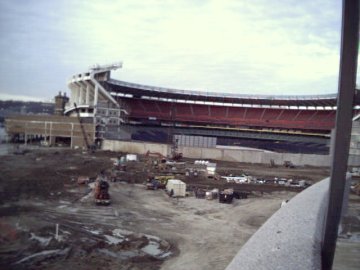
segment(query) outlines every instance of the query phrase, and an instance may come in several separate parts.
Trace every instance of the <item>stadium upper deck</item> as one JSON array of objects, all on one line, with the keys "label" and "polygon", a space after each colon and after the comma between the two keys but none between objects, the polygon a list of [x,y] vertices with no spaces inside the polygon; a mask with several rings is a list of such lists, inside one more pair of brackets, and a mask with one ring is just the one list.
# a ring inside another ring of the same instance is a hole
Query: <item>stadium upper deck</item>
[{"label": "stadium upper deck", "polygon": [[[316,95],[291,96],[281,95],[257,95],[243,94],[221,93],[198,91],[173,89],[169,88],[149,86],[111,79],[110,79],[104,83],[105,88],[114,93],[112,94],[131,95],[134,97],[141,97],[145,96],[147,97],[167,99],[193,101],[223,103],[254,105],[285,106],[308,107],[335,107],[337,98],[336,94]],[[357,104],[360,104],[360,98],[357,99]]]},{"label": "stadium upper deck", "polygon": [[154,87],[110,79],[102,84],[113,96],[122,99],[130,110],[129,118],[142,122],[151,120],[191,124],[212,125],[232,127],[239,127],[281,129],[291,129],[329,133],[334,126],[335,122],[337,97],[335,94],[323,95],[293,96],[276,96],[233,94],[171,89],[159,87]]},{"label": "stadium upper deck", "polygon": [[[335,121],[337,96],[333,94],[325,95],[288,96],[251,95],[241,94],[218,93],[187,90],[182,90],[144,85],[115,80],[110,78],[110,71],[120,65],[111,65],[109,66],[98,66],[91,68],[89,72],[73,76],[69,82],[69,86],[72,91],[70,105],[65,112],[70,115],[75,109],[72,105],[75,101],[81,110],[82,117],[94,117],[99,124],[104,123],[108,125],[117,125],[121,122],[144,124],[151,123],[157,125],[172,123],[185,126],[196,125],[226,127],[236,128],[297,130],[307,132],[328,134],[334,126]],[[354,106],[360,105],[360,98],[357,94]]]}]

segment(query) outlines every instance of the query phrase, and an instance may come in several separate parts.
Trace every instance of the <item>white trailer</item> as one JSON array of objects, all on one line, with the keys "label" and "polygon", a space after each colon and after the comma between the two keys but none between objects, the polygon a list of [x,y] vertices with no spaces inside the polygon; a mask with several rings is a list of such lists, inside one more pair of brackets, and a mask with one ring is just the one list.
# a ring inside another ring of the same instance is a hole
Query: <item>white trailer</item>
[{"label": "white trailer", "polygon": [[175,197],[185,197],[186,193],[186,184],[180,180],[176,179],[169,179],[166,186],[166,191],[170,194]]},{"label": "white trailer", "polygon": [[216,168],[216,163],[207,163],[206,167],[207,177],[213,177],[215,176]]}]

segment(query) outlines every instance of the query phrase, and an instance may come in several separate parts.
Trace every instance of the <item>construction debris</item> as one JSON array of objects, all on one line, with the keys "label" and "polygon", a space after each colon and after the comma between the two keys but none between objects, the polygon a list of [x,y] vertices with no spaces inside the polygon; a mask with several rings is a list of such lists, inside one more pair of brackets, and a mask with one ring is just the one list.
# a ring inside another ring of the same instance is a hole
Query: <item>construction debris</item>
[{"label": "construction debris", "polygon": [[[1,268],[7,269],[12,266],[23,269],[44,268],[65,268],[69,265],[79,265],[77,269],[88,269],[88,264],[95,268],[115,268],[121,265],[125,269],[183,269],[185,257],[189,263],[185,266],[189,269],[206,269],[210,262],[217,269],[224,269],[233,255],[228,250],[234,253],[247,239],[279,206],[282,200],[290,198],[305,185],[306,181],[323,179],[325,173],[323,168],[302,168],[288,169],[282,166],[275,169],[264,168],[259,165],[217,162],[215,178],[207,178],[207,164],[194,164],[194,160],[185,159],[181,162],[138,155],[136,160],[127,161],[126,157],[128,153],[119,153],[100,151],[93,153],[78,151],[65,151],[50,147],[32,151],[23,156],[6,155],[0,159],[3,178],[12,181],[2,181],[0,186],[2,211],[1,237],[4,241]],[[167,189],[169,194],[180,199],[173,200],[165,196],[161,188],[174,178],[186,185],[178,194],[175,187]],[[247,177],[249,181],[244,183],[228,182],[223,178],[215,181],[217,175],[228,177]],[[148,176],[152,176],[158,191],[145,190],[143,183],[148,184]],[[111,203],[111,207],[98,208],[93,201],[101,203]],[[153,165],[154,160],[163,165],[165,169],[160,172]],[[57,242],[55,238],[54,227],[59,224]],[[212,248],[220,244],[219,248],[225,250],[224,254]],[[216,231],[216,234],[206,235],[204,231]],[[274,181],[274,177],[282,181],[282,185]],[[246,202],[234,200],[248,198]],[[260,192],[264,190],[264,194],[259,200]],[[238,240],[233,242],[234,236]]]},{"label": "construction debris", "polygon": [[222,191],[219,194],[219,201],[220,203],[224,203],[231,204],[233,200],[234,196],[234,190],[232,189],[226,189]]},{"label": "construction debris", "polygon": [[208,191],[206,192],[206,196],[205,194],[207,200],[210,200],[217,199],[219,194],[219,189],[214,189],[210,191]]},{"label": "construction debris", "polygon": [[79,185],[88,184],[90,182],[90,178],[87,176],[79,176],[77,180],[77,182]]}]

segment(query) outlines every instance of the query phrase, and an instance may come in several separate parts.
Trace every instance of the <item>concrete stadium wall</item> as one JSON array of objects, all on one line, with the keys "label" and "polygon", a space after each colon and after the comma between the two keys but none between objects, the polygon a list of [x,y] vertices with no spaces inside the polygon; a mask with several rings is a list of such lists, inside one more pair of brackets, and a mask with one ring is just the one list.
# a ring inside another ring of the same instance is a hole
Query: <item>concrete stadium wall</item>
[{"label": "concrete stadium wall", "polygon": [[124,141],[114,140],[104,140],[102,145],[102,149],[104,150],[117,151],[125,152],[137,154],[144,154],[148,151],[153,152],[157,152],[165,156],[168,155],[168,145],[164,144],[151,143],[137,142]]},{"label": "concrete stadium wall", "polygon": [[[205,159],[220,160],[238,162],[269,164],[272,158],[276,164],[281,165],[286,161],[290,161],[297,166],[309,165],[314,166],[330,166],[330,155],[324,155],[300,154],[277,153],[260,150],[242,149],[206,148],[179,146],[179,152],[182,152],[184,157],[199,159]],[[170,147],[165,144],[126,141],[108,140],[104,140],[103,149],[106,150],[128,152],[138,154],[144,154],[148,151],[154,152],[158,152],[166,156],[170,151]]]}]

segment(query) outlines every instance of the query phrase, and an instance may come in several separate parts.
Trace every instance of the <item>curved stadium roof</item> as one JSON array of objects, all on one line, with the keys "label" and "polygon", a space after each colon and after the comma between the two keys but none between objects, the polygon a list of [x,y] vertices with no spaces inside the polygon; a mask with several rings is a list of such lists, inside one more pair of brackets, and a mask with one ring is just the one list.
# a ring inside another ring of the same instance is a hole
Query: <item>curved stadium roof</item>
[{"label": "curved stadium roof", "polygon": [[[179,100],[203,101],[208,102],[231,103],[242,104],[265,105],[294,106],[304,106],[308,107],[312,106],[319,107],[332,107],[336,106],[337,100],[337,94],[315,95],[292,96],[278,95],[259,95],[243,94],[221,93],[198,91],[173,89],[169,88],[149,86],[145,85],[110,79],[105,82],[105,84],[107,89],[115,93],[130,94],[136,97],[146,96],[151,97],[172,99]],[[355,105],[360,105],[360,97],[357,93],[355,101]]]}]

